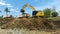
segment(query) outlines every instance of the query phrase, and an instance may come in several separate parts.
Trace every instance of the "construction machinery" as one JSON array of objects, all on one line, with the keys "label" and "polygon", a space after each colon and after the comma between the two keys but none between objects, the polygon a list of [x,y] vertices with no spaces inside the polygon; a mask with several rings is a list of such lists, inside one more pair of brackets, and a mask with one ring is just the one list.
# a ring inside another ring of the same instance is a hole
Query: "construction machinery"
[{"label": "construction machinery", "polygon": [[29,17],[29,14],[25,13],[25,10],[21,9],[22,14],[19,16],[24,17]]},{"label": "construction machinery", "polygon": [[39,17],[44,17],[44,12],[42,11],[37,11],[33,6],[26,4],[25,3],[21,9],[22,15],[22,17],[29,17],[30,15],[24,12],[26,11],[23,9],[27,7],[33,10],[32,13],[32,17],[36,17],[34,16]]}]

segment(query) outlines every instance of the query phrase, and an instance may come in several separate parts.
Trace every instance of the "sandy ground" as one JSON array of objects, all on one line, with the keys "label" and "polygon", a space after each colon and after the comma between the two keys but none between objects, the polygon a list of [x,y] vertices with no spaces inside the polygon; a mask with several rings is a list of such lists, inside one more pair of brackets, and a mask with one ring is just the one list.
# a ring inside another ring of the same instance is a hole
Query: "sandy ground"
[{"label": "sandy ground", "polygon": [[0,34],[60,34],[60,31],[53,32],[41,31],[34,30],[32,31],[21,29],[0,29]]}]

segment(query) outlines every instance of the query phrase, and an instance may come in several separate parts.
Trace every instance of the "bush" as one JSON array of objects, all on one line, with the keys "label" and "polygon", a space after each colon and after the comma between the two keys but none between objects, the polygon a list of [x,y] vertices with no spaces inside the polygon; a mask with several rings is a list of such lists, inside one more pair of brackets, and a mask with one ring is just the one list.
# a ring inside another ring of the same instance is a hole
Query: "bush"
[{"label": "bush", "polygon": [[57,17],[58,15],[58,13],[57,12],[53,12],[52,15],[52,17]]},{"label": "bush", "polygon": [[47,9],[49,8],[45,9],[44,8],[44,12],[45,16],[43,17],[47,17],[45,18],[50,17],[51,11],[51,9]]}]

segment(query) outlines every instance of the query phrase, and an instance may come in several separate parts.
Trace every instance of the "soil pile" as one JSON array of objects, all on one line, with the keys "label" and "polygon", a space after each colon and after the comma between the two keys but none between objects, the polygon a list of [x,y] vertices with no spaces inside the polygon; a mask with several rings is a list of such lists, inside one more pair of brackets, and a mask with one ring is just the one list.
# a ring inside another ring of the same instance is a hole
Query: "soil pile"
[{"label": "soil pile", "polygon": [[46,19],[42,18],[17,18],[13,19],[6,19],[2,21],[5,22],[6,20],[6,23],[2,25],[1,29],[2,28],[7,28],[5,29],[13,28],[11,29],[16,28],[20,28],[32,30],[36,30],[49,29],[55,29],[57,25],[55,25],[57,24],[53,22],[55,21],[50,21]]}]

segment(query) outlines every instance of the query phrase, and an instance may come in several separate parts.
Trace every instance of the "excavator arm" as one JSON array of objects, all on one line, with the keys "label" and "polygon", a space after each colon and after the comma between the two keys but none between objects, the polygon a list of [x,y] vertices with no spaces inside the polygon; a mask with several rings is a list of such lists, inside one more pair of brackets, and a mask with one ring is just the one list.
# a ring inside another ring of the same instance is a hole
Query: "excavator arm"
[{"label": "excavator arm", "polygon": [[33,10],[35,11],[35,8],[33,6],[29,5],[28,7]]},{"label": "excavator arm", "polygon": [[25,3],[21,9],[23,9],[27,7],[33,10],[34,12],[35,10],[35,8],[33,6],[26,4]]},{"label": "excavator arm", "polygon": [[23,9],[27,7],[28,5],[29,4],[24,4],[21,9]]}]

